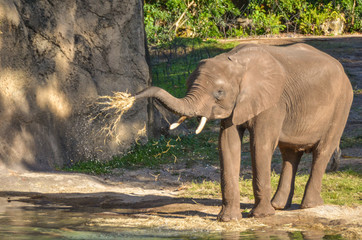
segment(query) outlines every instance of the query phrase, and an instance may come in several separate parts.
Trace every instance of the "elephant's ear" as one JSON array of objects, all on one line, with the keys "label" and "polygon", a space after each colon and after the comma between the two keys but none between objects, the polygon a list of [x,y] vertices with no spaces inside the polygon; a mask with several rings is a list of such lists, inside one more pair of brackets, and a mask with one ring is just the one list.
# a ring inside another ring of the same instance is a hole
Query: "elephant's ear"
[{"label": "elephant's ear", "polygon": [[267,50],[257,46],[245,47],[229,56],[229,60],[238,63],[243,70],[242,78],[239,87],[240,87],[238,96],[236,101],[232,119],[233,124],[239,125],[249,120],[260,113],[277,104],[278,103],[283,92],[286,79],[286,75],[284,69],[281,65]]}]

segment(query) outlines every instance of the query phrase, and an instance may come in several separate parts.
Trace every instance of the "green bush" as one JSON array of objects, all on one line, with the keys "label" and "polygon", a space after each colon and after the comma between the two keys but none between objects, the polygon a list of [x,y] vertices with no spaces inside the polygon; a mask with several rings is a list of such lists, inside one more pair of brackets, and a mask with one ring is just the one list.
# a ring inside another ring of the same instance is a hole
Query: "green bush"
[{"label": "green bush", "polygon": [[273,11],[267,11],[264,7],[264,5],[260,5],[253,2],[258,2],[256,1],[252,1],[249,5],[249,9],[252,10],[249,16],[253,21],[254,28],[257,34],[264,34],[268,33],[275,34],[279,34],[281,30],[284,30],[286,26],[282,24],[280,20],[281,16],[280,15],[276,15]]},{"label": "green bush", "polygon": [[240,15],[240,11],[235,7],[231,0],[191,0],[187,1],[181,0],[163,0],[159,1],[153,0],[146,0],[144,6],[145,22],[146,32],[150,43],[161,43],[179,36],[184,37],[216,38],[225,37],[228,23],[228,19]]},{"label": "green bush", "polygon": [[[320,1],[314,0],[257,0],[243,1],[245,4],[239,9],[234,5],[232,0],[163,0],[159,1],[153,0],[146,0],[144,5],[145,25],[149,43],[154,44],[167,42],[177,37],[221,38],[236,37],[241,37],[254,35],[288,33],[290,32],[315,35],[328,34],[330,33],[322,26],[328,22],[337,20],[344,23],[344,32],[361,32],[362,22],[362,0],[324,0]],[[247,24],[240,24],[244,19]]]},{"label": "green bush", "polygon": [[319,35],[323,34],[323,30],[322,25],[328,20],[335,20],[339,18],[344,20],[344,18],[341,14],[341,13],[335,10],[334,11],[331,3],[330,3],[326,5],[320,5],[322,4],[315,6],[310,4],[306,6],[305,7],[301,12],[300,17],[300,29],[302,33]]},{"label": "green bush", "polygon": [[338,2],[342,12],[344,13],[346,21],[347,29],[348,32],[361,32],[362,30],[362,0],[339,0],[341,1],[336,1]]},{"label": "green bush", "polygon": [[145,28],[148,39],[150,43],[156,43],[168,41],[170,37],[170,33],[169,29],[165,27],[165,23],[172,21],[172,20],[170,12],[162,10],[161,5],[161,4],[157,2],[153,4],[145,4],[144,7],[144,16]]}]

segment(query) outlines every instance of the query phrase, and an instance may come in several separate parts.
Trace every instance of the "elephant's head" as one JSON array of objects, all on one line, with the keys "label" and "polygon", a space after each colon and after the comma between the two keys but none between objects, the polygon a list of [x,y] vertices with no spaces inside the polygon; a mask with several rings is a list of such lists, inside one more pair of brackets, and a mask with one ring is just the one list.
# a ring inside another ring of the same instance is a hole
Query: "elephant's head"
[{"label": "elephant's head", "polygon": [[175,98],[163,89],[156,87],[151,87],[143,91],[136,95],[136,99],[147,97],[154,97],[161,101],[168,109],[182,116],[178,123],[172,124],[171,129],[175,128],[184,120],[188,117],[201,117],[202,119],[196,133],[200,133],[207,119],[223,119],[230,118],[234,124],[241,124],[245,122],[266,109],[276,104],[279,100],[283,91],[285,81],[285,75],[282,67],[274,57],[260,46],[256,45],[240,45],[231,51],[206,60],[202,60],[196,69],[190,76],[187,81],[188,92],[184,98]]}]

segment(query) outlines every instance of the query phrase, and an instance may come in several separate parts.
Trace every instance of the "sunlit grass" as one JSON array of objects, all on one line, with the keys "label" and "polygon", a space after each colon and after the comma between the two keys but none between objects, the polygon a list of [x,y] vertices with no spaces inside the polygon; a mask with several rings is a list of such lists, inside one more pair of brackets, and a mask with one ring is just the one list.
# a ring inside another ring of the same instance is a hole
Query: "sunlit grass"
[{"label": "sunlit grass", "polygon": [[[352,170],[348,170],[342,172],[342,171],[324,174],[323,179],[322,192],[321,194],[325,204],[347,205],[348,206],[359,204],[361,204],[362,192],[362,175]],[[205,180],[201,182],[191,182],[183,194],[183,197],[198,198],[221,198],[221,189],[219,181],[207,181]],[[302,175],[297,175],[295,183],[295,191],[293,199],[293,203],[301,204],[305,187],[309,177],[309,175],[304,174]],[[252,187],[252,179],[243,179],[241,178],[239,183],[240,193],[241,197],[245,197],[250,199],[254,199]],[[272,191],[275,192],[277,188],[280,174],[272,173],[271,177]]]}]

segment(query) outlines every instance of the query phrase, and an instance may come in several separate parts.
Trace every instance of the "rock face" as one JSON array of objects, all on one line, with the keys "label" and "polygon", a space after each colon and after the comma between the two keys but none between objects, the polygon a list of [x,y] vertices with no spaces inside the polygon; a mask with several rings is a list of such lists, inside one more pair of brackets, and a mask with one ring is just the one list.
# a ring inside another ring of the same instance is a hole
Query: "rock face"
[{"label": "rock face", "polygon": [[143,139],[148,119],[146,101],[138,103],[124,116],[114,136],[108,138],[100,130],[110,119],[103,116],[92,121],[90,120],[100,112],[96,103],[98,97],[118,91],[134,93],[144,89],[149,83],[149,70],[146,60],[145,39],[143,23],[143,0],[72,0],[54,1],[0,0],[0,164],[13,168],[38,169],[51,169],[75,161],[90,159],[106,160],[128,149],[135,140]]}]

